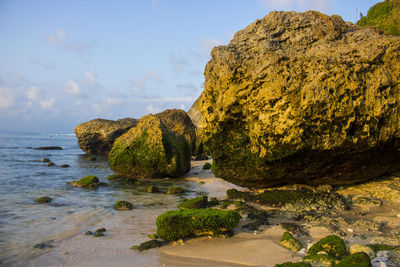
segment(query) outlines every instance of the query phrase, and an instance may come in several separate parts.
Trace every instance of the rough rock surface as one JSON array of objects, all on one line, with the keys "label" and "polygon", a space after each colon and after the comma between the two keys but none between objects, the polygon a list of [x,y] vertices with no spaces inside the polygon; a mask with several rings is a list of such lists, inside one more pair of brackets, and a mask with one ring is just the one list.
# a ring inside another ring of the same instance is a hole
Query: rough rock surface
[{"label": "rough rock surface", "polygon": [[217,46],[212,51],[212,58],[205,68],[205,89],[200,98],[199,109],[203,116],[202,122],[206,145],[214,161],[213,171],[215,175],[240,185],[254,187],[264,187],[283,183],[328,184],[349,184],[383,175],[389,172],[400,170],[400,84],[400,37],[384,35],[371,28],[364,28],[345,22],[338,16],[329,16],[313,11],[303,13],[289,12],[273,12],[238,32],[227,46]]},{"label": "rough rock surface", "polygon": [[201,160],[208,159],[208,158],[205,153],[203,138],[202,123],[202,115],[200,111],[199,110],[199,106],[200,96],[193,104],[192,106],[187,113],[190,118],[195,126],[196,132],[196,141],[195,148],[192,155],[196,155],[196,160]]},{"label": "rough rock surface", "polygon": [[188,143],[183,136],[172,131],[164,125],[161,119],[153,115],[149,115],[141,118],[137,126],[133,128],[115,140],[115,142],[108,156],[111,169],[115,172],[122,175],[145,178],[172,176],[172,177],[182,175],[190,170],[190,161],[191,157],[190,148]]},{"label": "rough rock surface", "polygon": [[167,128],[176,133],[183,136],[187,141],[190,146],[191,150],[194,151],[196,142],[196,128],[192,121],[186,112],[182,110],[176,109],[168,109],[160,113],[153,115],[155,116],[160,119],[160,120]]},{"label": "rough rock surface", "polygon": [[138,119],[126,118],[115,121],[102,119],[95,119],[81,124],[76,127],[74,131],[78,139],[78,144],[83,151],[88,154],[94,154],[107,155],[111,148],[116,138],[120,136],[127,131],[138,124]]}]

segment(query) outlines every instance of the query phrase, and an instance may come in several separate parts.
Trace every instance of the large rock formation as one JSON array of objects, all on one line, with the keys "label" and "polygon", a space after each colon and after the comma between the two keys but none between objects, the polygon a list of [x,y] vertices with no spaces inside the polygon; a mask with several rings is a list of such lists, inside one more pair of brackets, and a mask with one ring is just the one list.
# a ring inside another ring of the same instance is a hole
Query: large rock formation
[{"label": "large rock formation", "polygon": [[202,115],[200,111],[199,110],[199,106],[200,96],[193,104],[192,106],[187,113],[191,120],[195,126],[196,132],[196,140],[195,147],[192,154],[195,155],[195,160],[203,160],[208,159],[204,146],[203,138],[202,123]]},{"label": "large rock formation", "polygon": [[361,27],[345,22],[338,16],[330,16],[310,11],[305,13],[285,12],[273,12],[238,32],[227,46],[218,46],[212,50],[212,58],[205,68],[205,88],[200,100],[199,109],[203,116],[203,130],[208,148],[214,160],[213,170],[216,175],[236,184],[253,187],[262,187],[284,183],[329,184],[348,184],[376,177],[400,169],[400,38],[381,34],[374,29]]},{"label": "large rock formation", "polygon": [[153,115],[149,115],[141,118],[137,126],[133,128],[123,135],[116,139],[114,144],[108,156],[111,169],[118,174],[142,178],[164,177],[166,176],[173,177],[181,175],[189,171],[190,167],[191,151],[188,143],[184,137],[171,130],[165,126],[161,119]]},{"label": "large rock formation", "polygon": [[196,139],[196,128],[192,121],[186,112],[182,110],[176,109],[168,109],[160,113],[154,115],[161,120],[161,121],[167,128],[176,133],[183,136],[187,141],[192,151],[196,150],[195,149]]},{"label": "large rock formation", "polygon": [[92,154],[107,155],[110,150],[116,138],[120,136],[127,131],[133,127],[136,126],[139,120],[130,118],[126,118],[115,121],[102,119],[95,119],[81,124],[76,127],[74,131],[78,139],[78,144],[83,151],[88,154]]},{"label": "large rock formation", "polygon": [[371,7],[369,11],[367,16],[361,18],[357,23],[358,25],[363,26],[372,26],[388,34],[400,35],[400,0],[386,0],[386,1],[378,3]]}]

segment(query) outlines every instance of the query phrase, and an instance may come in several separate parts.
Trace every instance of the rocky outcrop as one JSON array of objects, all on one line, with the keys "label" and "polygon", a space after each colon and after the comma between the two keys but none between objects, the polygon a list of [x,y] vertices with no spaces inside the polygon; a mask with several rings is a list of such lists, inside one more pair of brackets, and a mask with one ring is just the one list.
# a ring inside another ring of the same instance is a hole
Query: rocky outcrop
[{"label": "rocky outcrop", "polygon": [[263,187],[286,183],[321,184],[349,184],[383,175],[400,169],[400,38],[382,34],[371,28],[364,28],[345,22],[338,16],[329,16],[316,12],[310,11],[305,13],[285,12],[273,12],[238,32],[227,46],[217,46],[212,51],[212,58],[205,68],[205,89],[200,98],[199,109],[203,116],[202,124],[206,144],[214,161],[213,170],[216,175],[239,185],[253,187]]},{"label": "rocky outcrop", "polygon": [[182,175],[190,170],[190,165],[191,151],[188,143],[184,137],[169,129],[158,116],[149,115],[141,118],[137,126],[133,128],[115,140],[115,142],[108,156],[111,169],[115,172],[122,175],[144,178],[163,177],[167,176],[172,177]]},{"label": "rocky outcrop", "polygon": [[186,112],[182,110],[176,109],[168,109],[160,113],[154,115],[161,121],[163,125],[172,131],[184,137],[188,143],[192,152],[195,150],[196,140],[196,128],[192,121]]},{"label": "rocky outcrop", "polygon": [[195,126],[196,130],[196,141],[195,148],[193,151],[193,155],[195,156],[195,160],[204,160],[208,159],[204,145],[203,139],[202,122],[202,115],[200,111],[199,110],[199,106],[200,96],[193,104],[192,106],[187,113],[190,118]]},{"label": "rocky outcrop", "polygon": [[78,145],[84,152],[88,154],[92,154],[107,155],[111,148],[116,138],[120,136],[127,131],[138,124],[138,119],[126,118],[115,121],[102,119],[95,119],[81,124],[76,127],[74,131],[78,139]]}]

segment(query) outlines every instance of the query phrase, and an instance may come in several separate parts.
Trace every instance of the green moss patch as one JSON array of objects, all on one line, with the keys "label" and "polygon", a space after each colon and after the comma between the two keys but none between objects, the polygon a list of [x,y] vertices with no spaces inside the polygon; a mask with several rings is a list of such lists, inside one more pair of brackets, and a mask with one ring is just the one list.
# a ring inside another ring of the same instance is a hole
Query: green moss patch
[{"label": "green moss patch", "polygon": [[133,209],[133,205],[129,202],[127,201],[118,201],[114,204],[114,208],[118,210],[129,210]]},{"label": "green moss patch", "polygon": [[367,246],[373,249],[375,253],[379,251],[391,251],[395,250],[399,248],[398,246],[393,246],[381,244],[371,244],[367,245]]},{"label": "green moss patch", "polygon": [[203,195],[203,196],[187,200],[178,205],[180,209],[202,209],[207,208],[208,204],[208,197],[205,195]]},{"label": "green moss patch", "polygon": [[358,25],[363,26],[373,26],[381,30],[387,34],[400,35],[400,1],[396,0],[386,0],[386,1],[378,3],[371,7],[368,12],[367,16],[361,18],[357,23]]},{"label": "green moss patch", "polygon": [[307,255],[317,255],[322,252],[326,252],[329,256],[339,259],[343,258],[347,255],[347,251],[346,246],[343,240],[339,237],[334,235],[330,235],[320,240],[316,243],[308,250]]},{"label": "green moss patch", "polygon": [[168,194],[183,194],[185,191],[185,189],[179,186],[172,186],[168,188],[167,193]]},{"label": "green moss patch", "polygon": [[73,181],[68,184],[70,184],[77,187],[81,187],[91,189],[97,188],[100,185],[99,180],[96,176],[92,175],[89,175],[77,181]]},{"label": "green moss patch", "polygon": [[335,266],[338,267],[351,267],[355,266],[360,267],[372,267],[372,265],[369,256],[364,252],[358,252],[348,256],[341,261]]},{"label": "green moss patch", "polygon": [[280,244],[286,248],[294,252],[297,252],[301,250],[302,248],[302,247],[301,243],[297,240],[288,232],[284,232],[284,233],[281,239]]},{"label": "green moss patch", "polygon": [[211,164],[207,162],[207,163],[204,164],[202,168],[203,170],[207,170],[211,169]]},{"label": "green moss patch", "polygon": [[164,246],[166,243],[162,241],[156,240],[151,240],[140,244],[139,246],[132,246],[131,249],[141,251],[149,250],[150,249]]},{"label": "green moss patch", "polygon": [[314,266],[320,266],[331,267],[335,266],[335,264],[337,260],[333,257],[329,255],[325,254],[316,254],[314,255],[309,255],[304,257],[303,260],[303,261],[311,264]]},{"label": "green moss patch", "polygon": [[156,222],[157,228],[157,235],[167,241],[178,240],[193,234],[197,236],[206,234],[213,235],[219,235],[226,231],[232,230],[239,222],[240,216],[236,211],[225,211],[213,209],[187,209],[185,210],[177,210],[166,212],[158,217]]},{"label": "green moss patch", "polygon": [[151,185],[145,190],[149,193],[156,193],[160,192],[160,190],[157,186],[153,185]]},{"label": "green moss patch", "polygon": [[286,263],[279,264],[275,264],[274,267],[311,267],[313,266],[309,263],[305,262],[299,262],[295,263],[291,262],[284,262]]},{"label": "green moss patch", "polygon": [[44,197],[40,197],[34,200],[36,202],[41,204],[46,203],[48,203],[52,201],[52,198],[51,198],[47,196],[42,196]]}]

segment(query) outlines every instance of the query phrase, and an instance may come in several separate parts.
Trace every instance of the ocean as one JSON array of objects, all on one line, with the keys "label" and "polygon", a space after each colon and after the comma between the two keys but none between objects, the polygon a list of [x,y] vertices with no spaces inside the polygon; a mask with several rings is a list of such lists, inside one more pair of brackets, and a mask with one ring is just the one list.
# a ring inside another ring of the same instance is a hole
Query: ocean
[{"label": "ocean", "polygon": [[[167,210],[176,209],[181,197],[173,195],[147,193],[146,189],[149,184],[157,183],[164,192],[169,185],[180,185],[187,188],[188,192],[185,197],[195,196],[197,191],[196,184],[180,179],[144,181],[141,185],[122,185],[109,182],[106,177],[113,173],[109,167],[106,156],[97,156],[95,161],[90,160],[78,146],[76,136],[72,134],[24,133],[0,132],[0,265],[11,266],[24,266],[33,258],[45,252],[60,241],[93,229],[91,227],[100,223],[104,220],[124,221],[126,225],[136,229],[132,237],[132,241],[146,240],[143,232],[155,230],[155,219],[158,215]],[[71,186],[66,183],[88,175],[95,175],[103,182],[108,182],[109,186],[101,187],[96,190],[88,190]],[[119,200],[126,200],[132,202],[135,208],[131,211],[118,211],[113,208],[113,204]],[[38,204],[33,200],[42,196],[50,196],[53,200],[47,204]],[[45,146],[61,146],[63,150],[38,150],[32,149]],[[40,160],[46,158],[57,165],[49,166]],[[60,164],[69,164],[69,168],[61,168]],[[45,249],[39,244],[45,244]]]}]

